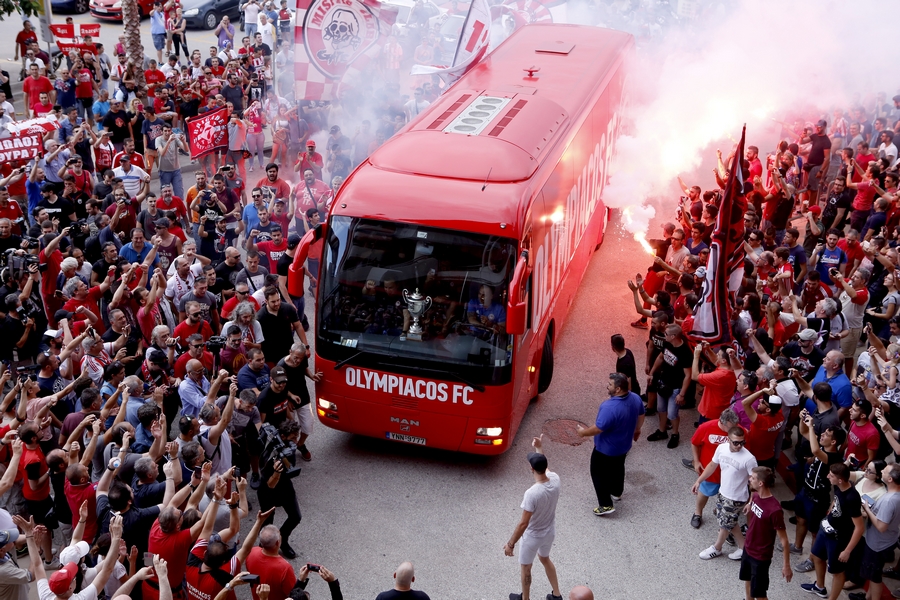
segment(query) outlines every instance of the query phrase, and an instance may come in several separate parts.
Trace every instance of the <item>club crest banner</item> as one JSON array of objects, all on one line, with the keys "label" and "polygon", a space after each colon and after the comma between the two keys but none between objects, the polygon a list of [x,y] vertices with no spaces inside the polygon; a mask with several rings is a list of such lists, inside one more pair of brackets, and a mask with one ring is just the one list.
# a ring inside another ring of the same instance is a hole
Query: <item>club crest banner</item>
[{"label": "club crest banner", "polygon": [[227,148],[228,143],[227,122],[227,107],[222,108],[191,118],[187,122],[188,135],[190,143],[190,154],[192,160],[203,156],[217,149]]}]

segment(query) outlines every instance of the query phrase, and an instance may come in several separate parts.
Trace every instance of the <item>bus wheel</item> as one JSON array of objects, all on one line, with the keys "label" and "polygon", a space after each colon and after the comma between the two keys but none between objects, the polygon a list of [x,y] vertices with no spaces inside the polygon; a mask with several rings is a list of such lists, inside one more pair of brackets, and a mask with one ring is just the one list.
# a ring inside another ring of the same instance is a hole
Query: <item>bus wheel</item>
[{"label": "bus wheel", "polygon": [[538,380],[538,393],[543,393],[549,388],[552,379],[554,366],[553,359],[553,350],[549,334],[545,339],[542,354],[540,370]]}]

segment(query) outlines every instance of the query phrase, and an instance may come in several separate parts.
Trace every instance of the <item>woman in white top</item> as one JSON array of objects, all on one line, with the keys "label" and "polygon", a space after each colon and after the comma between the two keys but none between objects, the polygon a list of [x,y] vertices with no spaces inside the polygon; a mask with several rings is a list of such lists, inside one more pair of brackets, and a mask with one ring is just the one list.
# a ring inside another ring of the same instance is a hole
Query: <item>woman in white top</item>
[{"label": "woman in white top", "polygon": [[890,331],[888,321],[897,314],[898,308],[900,305],[900,290],[898,290],[898,284],[892,272],[888,272],[885,276],[883,282],[888,291],[885,297],[882,301],[880,311],[873,308],[866,309],[867,320],[872,323],[873,329],[879,337],[888,338],[890,335]]},{"label": "woman in white top", "polygon": [[864,471],[851,471],[850,480],[855,486],[860,495],[867,495],[874,501],[884,495],[887,491],[886,485],[882,482],[881,475],[887,464],[881,460],[874,460],[869,463]]}]

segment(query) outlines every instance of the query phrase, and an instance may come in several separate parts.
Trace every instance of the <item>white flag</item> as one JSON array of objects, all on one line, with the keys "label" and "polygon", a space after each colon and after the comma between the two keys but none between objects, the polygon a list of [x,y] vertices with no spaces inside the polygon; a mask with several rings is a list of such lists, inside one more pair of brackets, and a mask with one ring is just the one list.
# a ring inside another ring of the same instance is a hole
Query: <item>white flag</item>
[{"label": "white flag", "polygon": [[491,22],[490,9],[486,0],[473,0],[460,34],[457,48],[450,66],[413,65],[410,74],[416,75],[438,74],[444,82],[450,85],[460,78],[487,53],[490,38],[489,34]]}]

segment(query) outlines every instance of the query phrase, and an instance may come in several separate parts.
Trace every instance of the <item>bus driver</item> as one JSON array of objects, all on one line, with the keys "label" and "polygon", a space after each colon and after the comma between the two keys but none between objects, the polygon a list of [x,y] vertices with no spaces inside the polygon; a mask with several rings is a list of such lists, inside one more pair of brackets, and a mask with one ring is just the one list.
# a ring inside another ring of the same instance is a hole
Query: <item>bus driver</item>
[{"label": "bus driver", "polygon": [[506,316],[504,307],[499,303],[494,303],[494,296],[492,288],[487,285],[480,285],[479,292],[477,298],[469,301],[467,308],[467,316],[469,324],[479,326],[495,334],[501,334],[505,332]]}]

